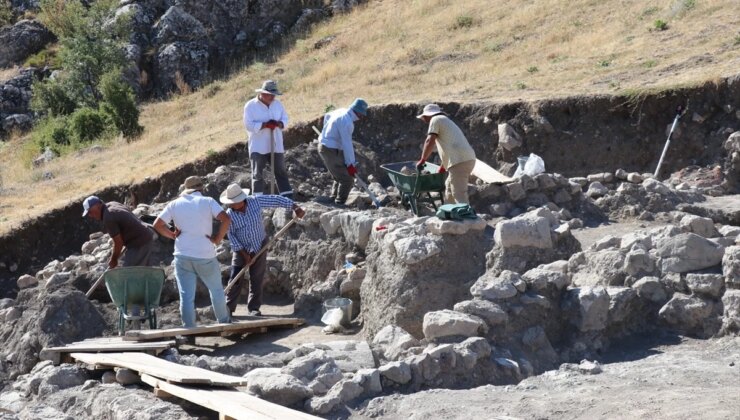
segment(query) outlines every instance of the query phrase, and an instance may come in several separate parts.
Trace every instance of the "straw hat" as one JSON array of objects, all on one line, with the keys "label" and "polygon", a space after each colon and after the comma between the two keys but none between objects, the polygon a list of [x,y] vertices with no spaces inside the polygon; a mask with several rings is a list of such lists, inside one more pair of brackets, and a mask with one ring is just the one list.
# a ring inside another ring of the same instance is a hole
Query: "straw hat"
[{"label": "straw hat", "polygon": [[436,104],[432,103],[425,106],[422,113],[416,117],[420,119],[425,116],[429,117],[443,113],[442,109]]},{"label": "straw hat", "polygon": [[239,203],[247,199],[250,192],[251,191],[247,189],[243,189],[237,184],[233,183],[233,184],[228,185],[227,189],[220,195],[220,202],[224,204],[234,204]]},{"label": "straw hat", "polygon": [[264,81],[261,88],[254,90],[259,93],[263,93],[271,95],[282,95],[282,94],[278,89],[277,84],[275,81],[271,80],[268,80]]},{"label": "straw hat", "polygon": [[185,179],[184,185],[184,189],[181,195],[191,194],[196,191],[202,191],[204,187],[203,181],[200,177],[196,176],[191,176]]}]

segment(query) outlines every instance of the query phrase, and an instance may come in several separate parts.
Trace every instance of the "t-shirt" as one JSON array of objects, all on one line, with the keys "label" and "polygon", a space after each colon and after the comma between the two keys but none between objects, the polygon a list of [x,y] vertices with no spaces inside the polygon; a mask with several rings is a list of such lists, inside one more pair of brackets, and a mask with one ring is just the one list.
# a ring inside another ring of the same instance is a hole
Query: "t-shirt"
[{"label": "t-shirt", "polygon": [[116,202],[109,202],[103,205],[102,216],[102,220],[105,232],[112,237],[120,234],[122,238],[124,246],[129,247],[138,247],[143,246],[151,242],[154,238],[154,233],[123,204]]},{"label": "t-shirt", "polygon": [[446,115],[441,114],[432,117],[429,126],[428,134],[437,134],[437,147],[443,166],[448,169],[459,163],[465,162],[476,159],[475,153],[460,128]]},{"label": "t-shirt", "polygon": [[213,235],[213,221],[224,209],[212,198],[203,196],[198,192],[181,196],[168,204],[158,217],[166,223],[174,222],[175,226],[181,230],[180,236],[176,237],[174,254],[194,258],[214,258],[216,254],[215,247],[208,237]]}]

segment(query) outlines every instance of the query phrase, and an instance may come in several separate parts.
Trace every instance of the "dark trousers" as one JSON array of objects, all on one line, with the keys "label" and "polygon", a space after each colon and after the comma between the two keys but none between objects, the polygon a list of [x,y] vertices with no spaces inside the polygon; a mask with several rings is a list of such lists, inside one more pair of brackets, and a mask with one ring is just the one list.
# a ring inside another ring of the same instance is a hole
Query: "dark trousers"
[{"label": "dark trousers", "polygon": [[[257,311],[261,307],[262,301],[264,278],[266,270],[267,252],[264,252],[249,268],[249,293],[247,303],[248,311]],[[229,309],[232,313],[236,310],[238,298],[244,285],[246,276],[243,276],[229,291],[226,298],[226,302]],[[233,253],[230,279],[232,279],[246,266],[245,262],[238,253]]]},{"label": "dark trousers", "polygon": [[[252,174],[252,194],[270,193],[270,185],[265,186],[264,172],[270,164],[271,158],[270,154],[250,153],[250,159]],[[290,198],[292,195],[292,191],[284,161],[284,153],[274,153],[274,160],[275,166],[274,170],[277,187],[276,193]]]},{"label": "dark trousers", "polygon": [[320,156],[328,170],[334,179],[332,187],[331,196],[337,204],[343,204],[346,202],[353,185],[354,179],[348,172],[344,160],[343,151],[326,147],[320,144],[318,149]]}]

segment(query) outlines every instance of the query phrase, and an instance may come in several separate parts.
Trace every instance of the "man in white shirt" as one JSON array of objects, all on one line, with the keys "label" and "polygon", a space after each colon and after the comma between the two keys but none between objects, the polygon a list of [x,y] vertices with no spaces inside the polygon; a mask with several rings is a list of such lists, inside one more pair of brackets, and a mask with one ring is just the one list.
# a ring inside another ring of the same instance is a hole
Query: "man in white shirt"
[{"label": "man in white shirt", "polygon": [[337,205],[344,205],[352,188],[354,178],[357,172],[355,156],[352,141],[352,136],[354,128],[354,122],[367,115],[368,104],[363,99],[357,98],[348,109],[338,109],[325,115],[323,127],[319,140],[319,154],[334,179],[331,195]]},{"label": "man in white shirt", "polygon": [[[197,277],[205,284],[209,291],[216,319],[220,323],[230,323],[230,317],[221,280],[220,265],[216,258],[215,246],[221,242],[229,229],[230,218],[213,198],[203,196],[202,192],[204,185],[200,177],[192,176],[185,179],[185,188],[180,197],[169,203],[154,222],[154,227],[160,235],[175,240],[174,262],[176,278],[180,295],[180,311],[184,327],[191,328],[196,327],[195,298]],[[212,234],[213,218],[221,223],[217,235]],[[174,222],[175,230],[171,231],[168,224]]]},{"label": "man in white shirt", "polygon": [[284,158],[283,130],[288,123],[288,116],[280,101],[275,97],[282,94],[278,91],[277,83],[271,80],[266,80],[260,89],[256,89],[257,96],[246,103],[244,108],[243,121],[249,137],[248,143],[252,175],[252,191],[254,195],[260,195],[264,193],[265,185],[263,173],[274,156],[274,172],[279,194],[291,199],[293,193],[285,167]]}]

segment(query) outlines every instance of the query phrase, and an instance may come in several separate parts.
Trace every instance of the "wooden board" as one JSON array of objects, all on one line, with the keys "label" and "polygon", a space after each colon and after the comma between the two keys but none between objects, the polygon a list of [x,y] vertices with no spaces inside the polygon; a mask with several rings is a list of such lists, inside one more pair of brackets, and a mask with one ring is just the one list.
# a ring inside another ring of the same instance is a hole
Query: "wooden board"
[{"label": "wooden board", "polygon": [[219,413],[220,418],[242,420],[317,420],[317,417],[269,402],[234,389],[224,389],[202,388],[168,383],[146,374],[142,374],[141,378],[143,382],[158,390],[202,406]]},{"label": "wooden board", "polygon": [[227,375],[191,366],[182,365],[142,353],[72,353],[71,357],[80,362],[94,366],[103,366],[127,368],[136,371],[140,374],[145,374],[171,382],[187,384],[200,384],[216,386],[242,386],[248,384],[245,378]]},{"label": "wooden board", "polygon": [[512,182],[514,179],[503,174],[493,168],[484,162],[480,160],[476,160],[476,163],[472,173],[472,175],[481,180],[487,183],[503,184]]},{"label": "wooden board", "polygon": [[175,340],[147,342],[139,342],[125,341],[120,337],[101,337],[81,341],[68,344],[64,346],[45,348],[40,352],[39,357],[42,360],[50,360],[55,364],[59,364],[64,356],[76,352],[94,353],[127,352],[140,352],[158,354],[176,345]]},{"label": "wooden board", "polygon": [[243,321],[239,321],[228,324],[216,324],[191,328],[178,328],[155,330],[137,330],[127,331],[123,339],[127,341],[139,341],[156,340],[164,338],[173,338],[178,336],[199,335],[219,335],[225,332],[235,334],[241,332],[255,332],[267,327],[294,327],[304,324],[305,320],[298,318],[267,318],[262,319]]}]

